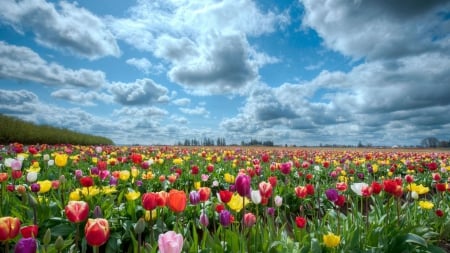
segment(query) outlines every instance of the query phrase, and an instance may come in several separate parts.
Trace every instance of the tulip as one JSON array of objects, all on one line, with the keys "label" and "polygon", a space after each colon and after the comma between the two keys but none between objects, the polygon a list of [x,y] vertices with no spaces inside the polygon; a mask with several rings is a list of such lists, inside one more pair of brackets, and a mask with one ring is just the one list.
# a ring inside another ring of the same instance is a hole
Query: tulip
[{"label": "tulip", "polygon": [[169,208],[170,209],[174,212],[183,212],[186,206],[187,198],[185,192],[180,190],[172,189],[171,191],[170,189],[167,199],[167,204]]},{"label": "tulip", "polygon": [[240,174],[236,179],[235,183],[236,189],[237,192],[243,197],[249,196],[250,195],[251,187],[250,182],[251,184],[251,179],[248,175],[242,174]]},{"label": "tulip", "polygon": [[28,172],[26,178],[27,182],[32,183],[36,182],[36,181],[38,177],[38,173],[36,172]]},{"label": "tulip", "polygon": [[22,238],[16,243],[14,251],[16,253],[33,253],[37,252],[37,243],[35,239],[31,237],[27,237],[29,238]]},{"label": "tulip", "polygon": [[249,227],[253,226],[256,222],[256,216],[252,213],[246,213],[244,216],[244,226]]},{"label": "tulip", "polygon": [[131,189],[129,189],[127,193],[126,192],[125,196],[128,201],[133,201],[140,197],[140,193],[139,191],[135,191]]},{"label": "tulip", "polygon": [[202,187],[198,190],[200,201],[200,202],[204,202],[208,200],[210,196],[211,192],[211,189],[208,187]]},{"label": "tulip", "polygon": [[55,165],[59,167],[63,167],[67,165],[68,157],[66,154],[56,154],[54,159]]},{"label": "tulip", "polygon": [[198,192],[194,190],[192,191],[191,191],[189,195],[190,203],[193,205],[197,205],[200,201],[200,196],[199,192]]},{"label": "tulip", "polygon": [[259,190],[252,190],[251,193],[251,199],[254,204],[260,204],[262,200],[262,198],[261,194]]},{"label": "tulip", "polygon": [[150,211],[156,208],[157,206],[157,202],[158,194],[156,193],[151,192],[149,193],[144,193],[142,196],[142,207],[146,210]]},{"label": "tulip", "polygon": [[206,227],[209,225],[209,220],[207,215],[203,210],[202,212],[199,219],[200,223],[201,224]]},{"label": "tulip", "polygon": [[[8,178],[8,173],[6,172],[1,172],[0,175],[0,183],[3,182],[5,182]],[[1,169],[1,165],[0,163],[0,167]]]},{"label": "tulip", "polygon": [[220,190],[218,194],[219,196],[220,201],[224,203],[228,203],[231,199],[233,194],[231,191],[224,190]]},{"label": "tulip", "polygon": [[25,226],[20,229],[20,234],[21,232],[22,237],[26,238],[33,237],[33,238],[37,237],[38,231],[38,225],[28,225],[30,226]]},{"label": "tulip", "polygon": [[69,221],[73,223],[78,223],[82,222],[87,219],[87,218],[89,214],[89,206],[87,202],[81,201],[75,201],[71,200],[73,201],[69,201],[65,208],[65,213]]},{"label": "tulip", "polygon": [[328,233],[327,235],[323,235],[323,241],[326,247],[333,248],[338,246],[340,242],[340,236],[338,236],[332,233]]},{"label": "tulip", "polygon": [[110,234],[109,224],[107,220],[102,218],[98,218],[94,219],[88,219],[88,220],[85,227],[85,237],[88,245],[95,247],[98,247],[104,244],[108,241]]},{"label": "tulip", "polygon": [[0,220],[0,242],[8,241],[9,240],[13,239],[19,234],[21,222],[18,218],[8,216],[6,217],[1,217]]},{"label": "tulip", "polygon": [[338,200],[338,195],[339,195],[337,191],[338,190],[332,189],[327,189],[325,192],[326,196],[328,200],[334,203],[335,202]]},{"label": "tulip", "polygon": [[52,182],[49,180],[43,180],[45,181],[40,181],[36,182],[40,185],[40,188],[39,193],[45,193],[49,191],[52,187]]},{"label": "tulip", "polygon": [[37,183],[32,183],[30,187],[32,192],[39,192],[40,190],[40,185]]},{"label": "tulip", "polygon": [[307,219],[303,217],[297,216],[295,220],[297,227],[301,229],[305,228],[307,223]]},{"label": "tulip", "polygon": [[283,201],[282,197],[277,195],[277,197],[276,195],[274,201],[276,206],[279,207],[282,205],[282,201]]},{"label": "tulip", "polygon": [[219,215],[219,220],[222,226],[226,227],[230,225],[231,223],[231,213],[227,210],[222,210]]},{"label": "tulip", "polygon": [[92,177],[88,176],[84,176],[79,179],[80,183],[83,187],[90,187],[94,185],[94,181]]},{"label": "tulip", "polygon": [[158,244],[159,252],[164,253],[179,253],[182,251],[183,245],[183,236],[180,234],[178,234],[173,231],[169,231],[167,232],[159,235],[158,242]]}]

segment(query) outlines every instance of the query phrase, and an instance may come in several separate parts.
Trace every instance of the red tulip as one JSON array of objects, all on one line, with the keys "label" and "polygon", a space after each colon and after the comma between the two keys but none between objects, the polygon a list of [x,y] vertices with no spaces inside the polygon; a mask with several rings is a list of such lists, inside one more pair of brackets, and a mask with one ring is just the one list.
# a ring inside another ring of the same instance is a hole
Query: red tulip
[{"label": "red tulip", "polygon": [[305,228],[307,223],[307,219],[303,217],[297,216],[295,220],[297,227],[301,229]]},{"label": "red tulip", "polygon": [[94,181],[92,177],[88,176],[83,176],[85,177],[81,177],[79,181],[80,181],[80,184],[84,187],[89,187],[94,185]]},{"label": "red tulip", "polygon": [[87,202],[83,201],[69,201],[69,202],[65,208],[65,213],[69,221],[74,223],[78,223],[82,222],[87,219],[87,218],[89,214],[89,206]]},{"label": "red tulip", "polygon": [[226,190],[220,190],[219,193],[219,195],[221,202],[226,203],[227,203],[231,200],[233,193],[233,192]]},{"label": "red tulip", "polygon": [[150,211],[156,208],[157,206],[157,201],[159,197],[160,196],[156,193],[151,192],[149,193],[144,193],[142,196],[142,207],[146,210]]},{"label": "red tulip", "polygon": [[20,227],[21,223],[19,219],[14,217],[6,216],[8,217],[1,217],[0,220],[0,242],[2,242],[10,240],[15,238],[18,234],[20,230]]},{"label": "red tulip", "polygon": [[85,236],[87,243],[91,246],[97,247],[102,245],[106,243],[108,241],[110,234],[109,224],[107,220],[102,218],[97,218],[95,219],[88,219],[88,220],[85,227]]},{"label": "red tulip", "polygon": [[198,190],[200,197],[200,202],[204,202],[208,200],[210,196],[211,190],[209,187],[202,187]]},{"label": "red tulip", "polygon": [[22,237],[27,238],[36,238],[38,233],[38,225],[28,225],[30,226],[25,226],[20,229],[20,234],[21,232]]},{"label": "red tulip", "polygon": [[177,189],[172,189],[171,191],[170,189],[167,199],[167,204],[170,209],[174,212],[183,212],[186,206],[187,201],[187,197],[184,191],[176,190]]}]

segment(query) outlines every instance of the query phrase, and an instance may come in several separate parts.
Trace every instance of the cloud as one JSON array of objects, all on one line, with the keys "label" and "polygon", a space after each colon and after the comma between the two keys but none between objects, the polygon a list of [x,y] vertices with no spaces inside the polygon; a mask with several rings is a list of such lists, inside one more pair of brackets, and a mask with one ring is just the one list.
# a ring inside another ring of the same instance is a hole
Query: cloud
[{"label": "cloud", "polygon": [[448,21],[439,12],[450,8],[450,2],[441,0],[424,1],[418,0],[405,2],[384,0],[378,1],[351,1],[341,0],[337,1],[315,0],[300,0],[305,8],[305,14],[303,18],[303,25],[316,30],[328,48],[338,51],[344,54],[355,58],[384,59],[391,59],[433,51],[449,51],[449,44],[444,42],[449,40]]},{"label": "cloud", "polygon": [[209,116],[209,112],[205,107],[197,106],[194,108],[180,108],[180,112],[181,111],[186,114],[193,115],[204,115],[202,116],[207,117]]},{"label": "cloud", "polygon": [[213,1],[190,2],[178,1],[138,1],[137,5],[129,9],[130,17],[120,19],[110,18],[109,23],[111,29],[118,38],[139,49],[153,53],[155,57],[163,59],[168,66],[168,75],[170,80],[185,88],[187,92],[199,95],[224,94],[245,94],[258,78],[258,71],[261,66],[279,61],[276,57],[270,56],[256,50],[248,43],[248,37],[255,37],[274,32],[277,26],[284,26],[289,20],[286,13],[280,13],[270,10],[264,12],[252,1],[246,0],[237,2],[228,0],[219,2]]},{"label": "cloud", "polygon": [[446,138],[450,120],[445,111],[450,109],[450,101],[447,96],[450,92],[450,68],[450,56],[435,53],[430,53],[417,56],[404,57],[395,61],[395,67],[383,61],[368,62],[360,64],[347,73],[324,71],[311,81],[295,84],[286,83],[277,87],[261,87],[250,94],[239,114],[234,117],[224,119],[220,126],[226,131],[245,134],[262,138],[275,129],[280,132],[272,138],[288,139],[293,143],[309,143],[318,145],[319,143],[356,144],[358,140],[366,140],[378,145],[395,144],[394,140],[403,143],[420,143],[420,139],[431,135]]},{"label": "cloud", "polygon": [[50,63],[41,58],[37,53],[26,47],[10,45],[4,42],[0,41],[0,78],[5,79],[13,79],[19,81],[37,82],[49,86],[67,86],[87,88],[98,88],[106,84],[105,73],[101,71],[96,71],[85,69],[81,69],[75,70],[66,68],[56,63]]},{"label": "cloud", "polygon": [[160,62],[159,64],[155,66],[146,58],[131,58],[127,60],[126,59],[126,63],[135,67],[142,72],[146,74],[148,74],[152,72],[153,69],[153,72],[158,74],[163,72],[164,71],[164,67]]},{"label": "cloud", "polygon": [[32,92],[25,90],[10,91],[10,90],[0,90],[0,113],[5,114],[32,114],[35,110],[34,104],[39,102],[38,96]]},{"label": "cloud", "polygon": [[251,63],[248,58],[248,46],[245,38],[238,36],[221,37],[221,40],[211,44],[211,48],[207,50],[209,53],[203,52],[201,57],[191,59],[179,63],[170,70],[168,74],[172,81],[179,83],[193,93],[198,94],[212,94],[235,93],[253,81],[257,78],[257,67]]},{"label": "cloud", "polygon": [[147,107],[143,108],[131,107],[123,107],[120,109],[114,110],[113,115],[116,116],[121,116],[132,115],[134,119],[135,118],[152,118],[160,116],[164,116],[168,114],[169,113],[165,110],[155,107]]},{"label": "cloud", "polygon": [[21,1],[5,0],[2,3],[2,11],[0,15],[1,20],[11,25],[18,31],[24,33],[30,30],[35,36],[36,41],[40,44],[50,48],[54,48],[63,51],[68,51],[77,55],[91,59],[95,59],[106,56],[120,56],[120,50],[113,35],[108,29],[102,19],[83,8],[78,7],[76,3],[74,4],[63,1],[59,2],[58,8],[52,3],[47,2],[44,0],[25,0]]},{"label": "cloud", "polygon": [[86,106],[92,106],[96,105],[95,101],[101,101],[107,103],[111,103],[113,99],[111,95],[104,93],[95,92],[91,91],[81,92],[79,90],[73,89],[61,89],[55,91],[51,93],[51,96],[55,98],[67,100],[72,102]]},{"label": "cloud", "polygon": [[145,78],[146,79],[139,79],[132,83],[128,83],[118,82],[112,83],[108,88],[110,92],[114,95],[114,100],[118,103],[124,105],[144,105],[158,103],[167,103],[169,99],[168,95],[168,89],[165,87],[154,82],[153,80]]},{"label": "cloud", "polygon": [[182,106],[186,106],[190,104],[191,102],[192,101],[188,98],[179,98],[181,99],[177,99],[172,101],[175,105]]}]

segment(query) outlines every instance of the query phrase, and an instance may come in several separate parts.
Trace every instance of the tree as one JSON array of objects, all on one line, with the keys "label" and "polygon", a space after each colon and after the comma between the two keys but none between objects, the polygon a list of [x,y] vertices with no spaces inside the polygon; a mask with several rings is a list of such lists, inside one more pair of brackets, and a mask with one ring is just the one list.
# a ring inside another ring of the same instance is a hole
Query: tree
[{"label": "tree", "polygon": [[438,147],[439,141],[437,138],[433,137],[427,137],[425,138],[421,141],[421,145],[424,147],[429,148],[434,148]]}]

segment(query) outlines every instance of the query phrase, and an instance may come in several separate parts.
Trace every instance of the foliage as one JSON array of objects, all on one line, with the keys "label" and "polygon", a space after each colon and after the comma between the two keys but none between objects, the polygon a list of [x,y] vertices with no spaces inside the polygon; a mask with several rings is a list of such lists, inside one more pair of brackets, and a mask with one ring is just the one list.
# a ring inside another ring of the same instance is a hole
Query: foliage
[{"label": "foliage", "polygon": [[0,114],[0,144],[7,144],[17,142],[27,144],[45,143],[48,144],[64,144],[87,145],[109,145],[113,144],[112,140],[104,137],[80,133],[68,130],[45,125],[38,125]]}]

